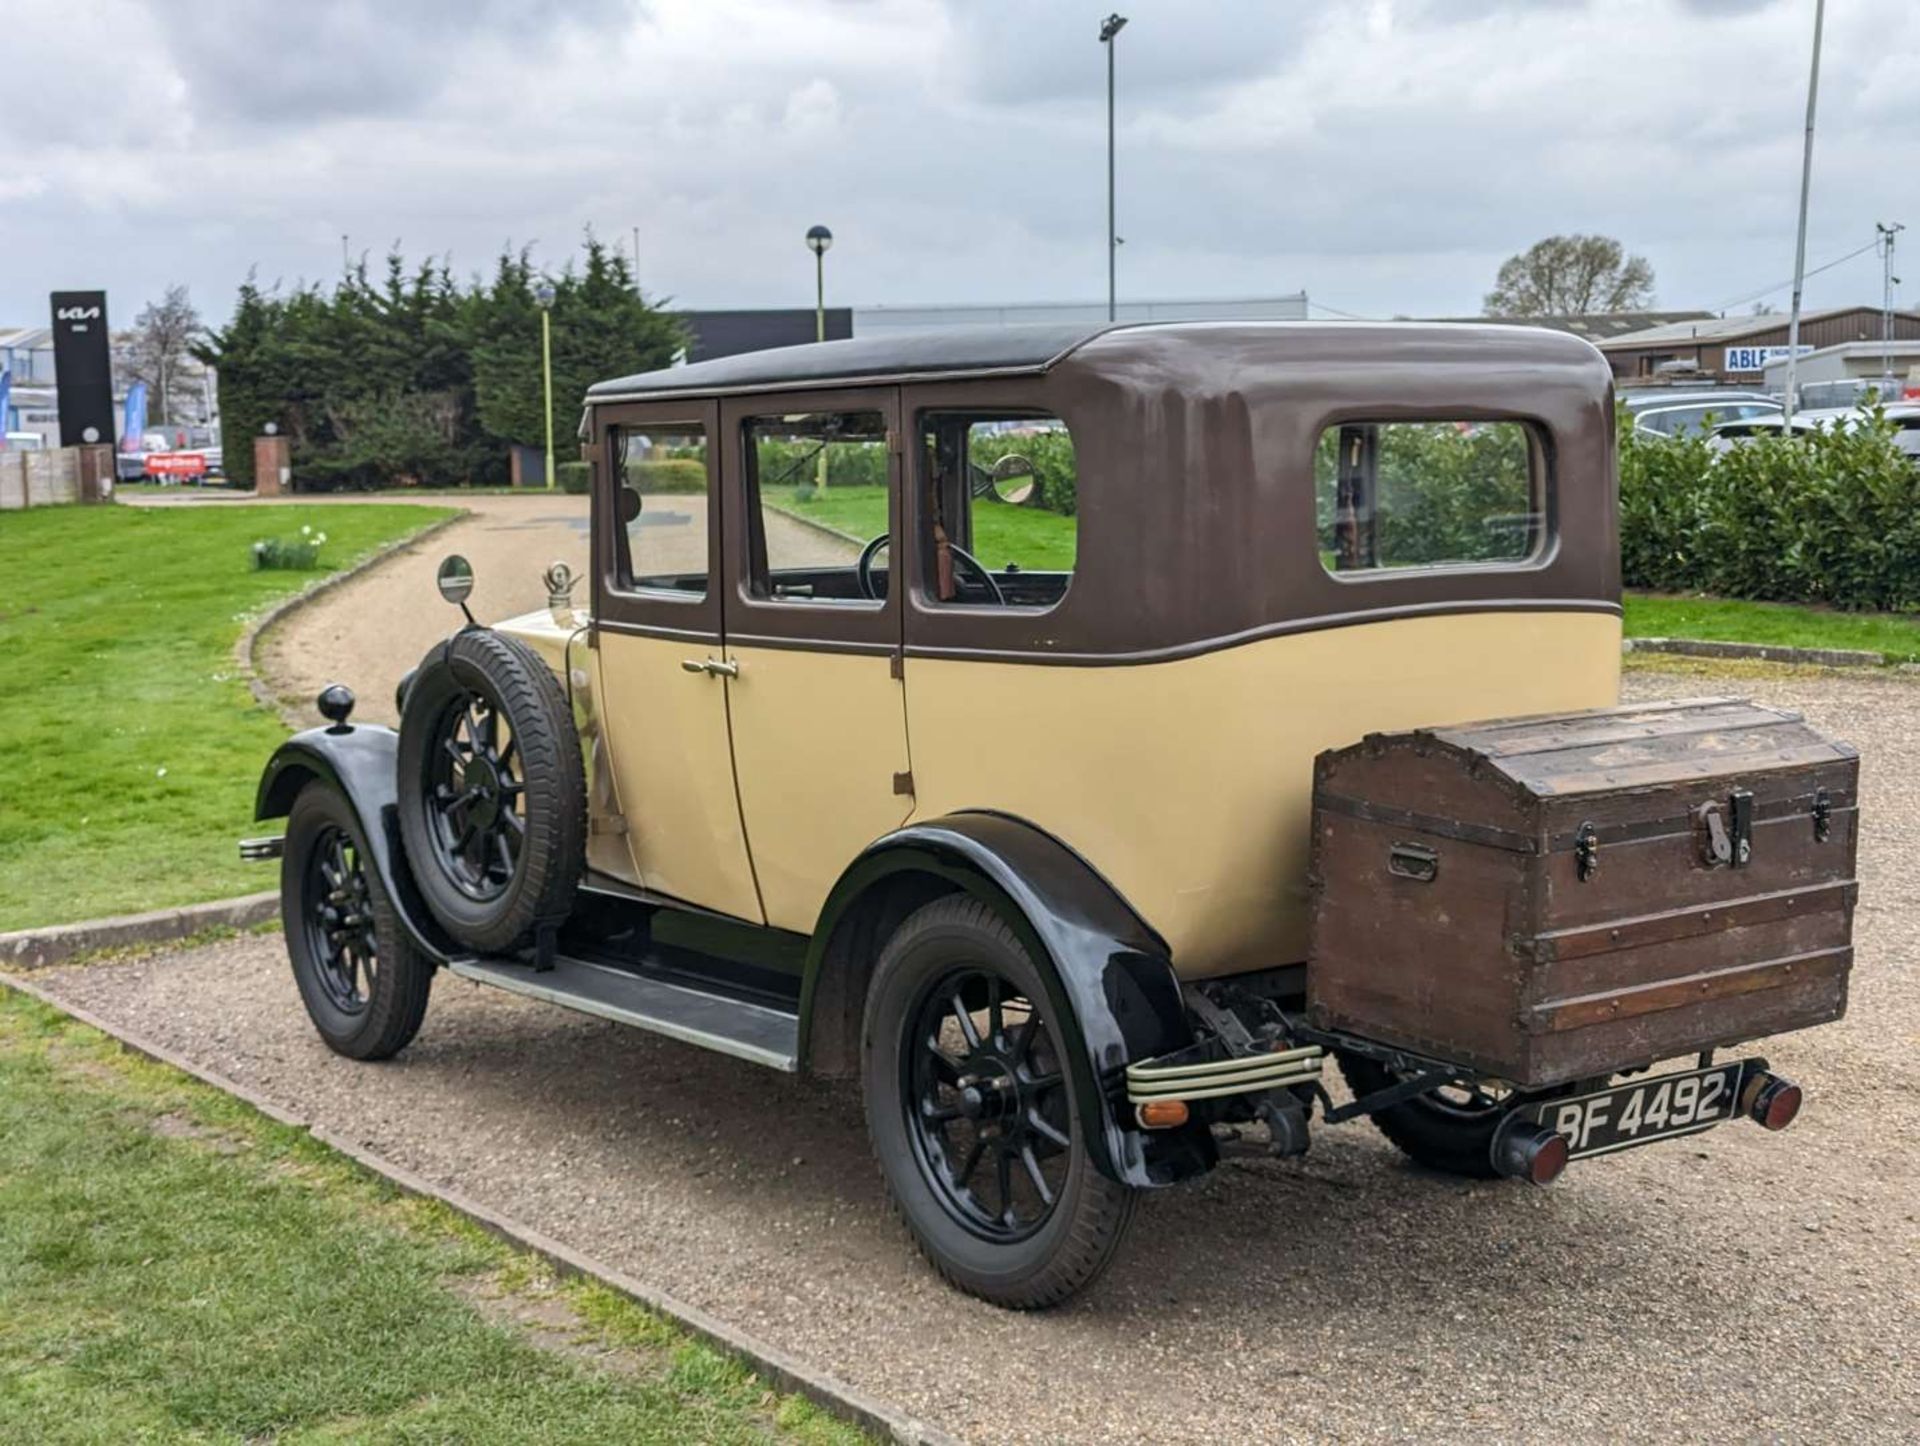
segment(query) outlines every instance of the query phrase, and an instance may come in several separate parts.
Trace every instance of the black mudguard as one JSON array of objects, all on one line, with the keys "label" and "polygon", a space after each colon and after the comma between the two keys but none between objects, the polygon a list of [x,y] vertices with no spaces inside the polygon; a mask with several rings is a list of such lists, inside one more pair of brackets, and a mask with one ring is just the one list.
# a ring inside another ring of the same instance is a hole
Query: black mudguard
[{"label": "black mudguard", "polygon": [[255,818],[262,820],[287,816],[299,791],[315,780],[333,787],[349,802],[359,820],[373,865],[400,920],[416,945],[440,964],[462,952],[428,913],[407,865],[400,840],[397,814],[396,731],[379,725],[346,725],[311,729],[295,735],[278,748],[266,766],[257,790]]},{"label": "black mudguard", "polygon": [[802,991],[801,1058],[807,1060],[814,996],[829,942],[841,917],[869,890],[902,871],[936,875],[987,901],[1013,926],[1048,981],[1051,1007],[1067,1037],[1070,1077],[1082,1119],[1101,1122],[1089,1137],[1094,1165],[1106,1176],[1132,1186],[1158,1187],[1204,1173],[1217,1163],[1218,1153],[1209,1128],[1196,1122],[1174,1130],[1142,1131],[1124,1103],[1124,1069],[1129,1062],[1169,1053],[1194,1043],[1168,947],[1106,879],[1072,849],[1039,828],[1011,816],[983,811],[958,813],[898,830],[870,846],[844,874],[825,905],[809,949]]}]

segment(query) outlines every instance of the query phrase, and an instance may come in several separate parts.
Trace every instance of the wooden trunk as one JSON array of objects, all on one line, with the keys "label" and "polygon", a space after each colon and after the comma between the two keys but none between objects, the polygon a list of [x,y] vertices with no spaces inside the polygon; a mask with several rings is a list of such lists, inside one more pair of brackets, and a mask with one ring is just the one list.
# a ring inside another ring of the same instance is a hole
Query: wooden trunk
[{"label": "wooden trunk", "polygon": [[1851,747],[1824,739],[1796,715],[1733,699],[1701,699],[1371,736],[1316,760],[1308,1003],[1312,1022],[1534,1087],[1605,1075],[1669,1057],[1834,1020],[1845,1012],[1855,888],[1858,759]]}]

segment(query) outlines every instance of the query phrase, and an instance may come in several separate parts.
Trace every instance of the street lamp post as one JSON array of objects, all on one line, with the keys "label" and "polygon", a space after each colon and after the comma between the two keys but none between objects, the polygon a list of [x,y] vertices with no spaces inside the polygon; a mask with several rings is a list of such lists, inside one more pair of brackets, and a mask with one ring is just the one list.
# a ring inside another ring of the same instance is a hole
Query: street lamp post
[{"label": "street lamp post", "polygon": [[824,302],[824,255],[831,246],[833,239],[831,231],[825,225],[814,225],[806,232],[806,243],[816,258],[816,341],[825,341]]},{"label": "street lamp post", "polygon": [[543,280],[534,288],[534,298],[541,311],[543,384],[543,407],[545,438],[545,483],[547,490],[552,491],[557,486],[554,455],[550,311],[557,295],[551,282]]},{"label": "street lamp post", "polygon": [[1801,179],[1795,267],[1792,293],[1785,381],[1784,414],[1788,424],[1783,430],[1791,436],[1791,421],[1797,410],[1797,365],[1805,265],[1805,248],[1824,10],[1824,0],[1816,0]]},{"label": "street lamp post", "polygon": [[[833,238],[830,228],[817,224],[807,230],[806,243],[816,258],[816,342],[824,342],[826,338],[824,312],[824,255],[832,244]],[[823,437],[817,458],[816,471],[816,489],[823,492],[828,484],[826,443]]]},{"label": "street lamp post", "polygon": [[1116,320],[1117,304],[1117,247],[1119,243],[1116,214],[1115,113],[1115,62],[1116,36],[1128,22],[1127,18],[1117,13],[1111,13],[1100,26],[1099,40],[1107,48],[1107,179],[1108,183],[1107,240],[1109,281],[1108,296],[1108,318],[1110,322]]},{"label": "street lamp post", "polygon": [[1898,280],[1892,273],[1893,257],[1896,233],[1906,228],[1902,223],[1877,223],[1876,228],[1881,245],[1883,260],[1883,368],[1880,400],[1884,403],[1892,399],[1893,389],[1889,384],[1893,376],[1892,350],[1894,323],[1893,287]]}]

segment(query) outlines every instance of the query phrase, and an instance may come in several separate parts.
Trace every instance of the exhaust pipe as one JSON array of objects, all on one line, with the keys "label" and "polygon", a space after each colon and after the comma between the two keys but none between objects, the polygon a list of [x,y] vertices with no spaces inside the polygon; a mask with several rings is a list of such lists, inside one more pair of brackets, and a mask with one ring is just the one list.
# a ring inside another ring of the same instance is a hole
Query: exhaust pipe
[{"label": "exhaust pipe", "polygon": [[1564,1136],[1544,1126],[1522,1119],[1516,1114],[1503,1124],[1494,1137],[1491,1150],[1491,1162],[1496,1173],[1504,1177],[1523,1179],[1544,1187],[1560,1175],[1568,1163],[1570,1146]]}]

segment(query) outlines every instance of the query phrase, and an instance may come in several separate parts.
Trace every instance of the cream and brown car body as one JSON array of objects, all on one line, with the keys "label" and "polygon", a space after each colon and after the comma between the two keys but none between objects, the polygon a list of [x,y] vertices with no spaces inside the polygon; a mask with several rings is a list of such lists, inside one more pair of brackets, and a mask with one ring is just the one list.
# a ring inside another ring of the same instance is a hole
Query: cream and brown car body
[{"label": "cream and brown car body", "polygon": [[[797,347],[643,374],[593,387],[580,429],[592,487],[592,564],[584,593],[491,629],[538,655],[565,691],[585,779],[584,870],[566,912],[515,958],[482,958],[424,903],[393,814],[395,735],[340,722],[285,746],[261,783],[260,816],[276,816],[315,778],[353,798],[369,858],[412,944],[454,972],[787,1069],[852,1073],[873,1041],[867,987],[889,938],[934,900],[977,899],[1033,959],[1094,1170],[1125,1187],[1170,1184],[1215,1163],[1214,1124],[1255,1098],[1281,1152],[1303,1149],[1323,1053],[1355,1054],[1399,1081],[1326,1118],[1402,1108],[1420,1089],[1485,1077],[1435,1048],[1310,1027],[1302,1011],[1315,893],[1315,759],[1369,737],[1530,715],[1582,715],[1617,704],[1621,648],[1613,396],[1607,363],[1586,341],[1544,329],[1483,324],[1196,324],[968,330]],[[1510,433],[1508,513],[1469,516],[1496,544],[1397,564],[1376,554],[1386,520],[1374,473],[1386,428]],[[1070,569],[981,561],[979,430],[992,439],[1063,429],[1077,478]],[[806,515],[834,443],[858,443],[874,535],[852,538]],[[1545,1178],[1549,1129],[1525,1121],[1491,1171]],[[1745,1103],[1787,1086],[1757,1069],[1731,1076]],[[952,1278],[1010,1304],[1058,1298],[1003,1296],[928,1247]],[[1650,1065],[1625,1044],[1588,1078]],[[1437,904],[1418,917],[1440,943],[1450,925]],[[1400,799],[1384,815],[1419,821],[1423,799]],[[1830,994],[1795,1022],[1837,1013]]]}]

